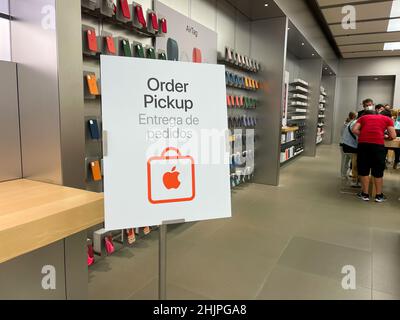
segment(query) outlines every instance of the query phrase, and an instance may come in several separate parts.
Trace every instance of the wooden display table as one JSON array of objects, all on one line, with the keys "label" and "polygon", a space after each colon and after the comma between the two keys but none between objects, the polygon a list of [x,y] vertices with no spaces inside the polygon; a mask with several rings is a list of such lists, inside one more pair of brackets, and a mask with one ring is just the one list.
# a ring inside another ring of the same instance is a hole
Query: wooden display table
[{"label": "wooden display table", "polygon": [[[400,147],[400,138],[397,138],[393,140],[385,140],[385,146],[386,148],[395,149],[399,149]],[[373,177],[371,177],[370,182],[370,189],[372,196],[372,197],[376,197],[375,178]]]},{"label": "wooden display table", "polygon": [[396,138],[396,139],[389,141],[391,140],[386,140],[385,143],[385,145],[387,148],[396,149],[400,148],[400,138]]},{"label": "wooden display table", "polygon": [[8,182],[0,183],[0,263],[4,262],[52,243],[65,238],[103,222],[104,218],[103,195],[76,189],[26,180],[17,180]]},{"label": "wooden display table", "polygon": [[[104,219],[104,212],[103,195],[82,190],[26,180],[17,180],[0,183],[0,300],[5,299],[86,299],[88,295],[88,274],[86,246],[87,236],[87,229],[102,223]],[[49,267],[54,269],[54,289],[47,289],[43,287],[43,279]]]}]

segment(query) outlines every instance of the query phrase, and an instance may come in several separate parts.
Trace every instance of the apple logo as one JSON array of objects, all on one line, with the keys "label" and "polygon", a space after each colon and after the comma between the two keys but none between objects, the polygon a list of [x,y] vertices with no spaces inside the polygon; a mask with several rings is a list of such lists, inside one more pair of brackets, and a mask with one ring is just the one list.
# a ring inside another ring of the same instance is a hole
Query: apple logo
[{"label": "apple logo", "polygon": [[171,171],[164,174],[163,178],[163,182],[164,184],[167,189],[177,189],[180,187],[181,183],[179,180],[179,177],[180,173],[176,171],[176,167],[173,167]]}]

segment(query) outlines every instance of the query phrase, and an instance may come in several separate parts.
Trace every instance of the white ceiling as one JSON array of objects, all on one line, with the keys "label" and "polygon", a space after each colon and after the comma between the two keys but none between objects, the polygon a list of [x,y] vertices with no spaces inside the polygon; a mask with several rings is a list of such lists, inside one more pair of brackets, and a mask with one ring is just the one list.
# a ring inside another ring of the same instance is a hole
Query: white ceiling
[{"label": "white ceiling", "polygon": [[[385,43],[400,42],[400,18],[398,25],[394,28],[389,28],[389,24],[392,25],[400,16],[400,0],[321,0],[315,0],[343,58],[400,56],[400,50],[384,50]],[[345,29],[342,25],[342,21],[345,16],[342,10],[345,5],[350,5],[354,7],[356,15],[356,29]]]}]

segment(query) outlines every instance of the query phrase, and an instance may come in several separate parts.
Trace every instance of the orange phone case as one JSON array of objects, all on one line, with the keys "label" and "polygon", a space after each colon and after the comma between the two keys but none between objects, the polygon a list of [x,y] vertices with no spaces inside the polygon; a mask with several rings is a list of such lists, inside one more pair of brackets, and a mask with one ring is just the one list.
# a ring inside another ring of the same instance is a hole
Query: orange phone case
[{"label": "orange phone case", "polygon": [[228,94],[227,96],[227,106],[230,107],[232,106],[231,98]]},{"label": "orange phone case", "polygon": [[92,95],[99,95],[99,92],[97,83],[97,79],[95,75],[87,75],[86,77],[89,90],[89,93]]},{"label": "orange phone case", "polygon": [[241,97],[237,96],[235,98],[235,103],[236,107],[240,107],[240,98]]},{"label": "orange phone case", "polygon": [[249,88],[249,80],[246,76],[245,81],[245,87],[248,88]]},{"label": "orange phone case", "polygon": [[90,163],[90,164],[92,175],[94,181],[101,181],[102,179],[101,171],[100,166],[100,165],[99,161],[94,161]]}]

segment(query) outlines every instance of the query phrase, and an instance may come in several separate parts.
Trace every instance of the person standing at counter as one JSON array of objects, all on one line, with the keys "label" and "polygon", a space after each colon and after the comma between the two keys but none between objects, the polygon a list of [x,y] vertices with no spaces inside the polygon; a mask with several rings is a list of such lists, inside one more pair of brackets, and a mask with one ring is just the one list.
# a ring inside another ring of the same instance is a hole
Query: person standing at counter
[{"label": "person standing at counter", "polygon": [[389,117],[377,114],[373,111],[366,110],[363,116],[361,116],[353,128],[353,133],[358,136],[358,172],[362,186],[362,192],[358,194],[359,198],[365,201],[369,201],[369,177],[371,173],[375,180],[376,194],[375,201],[379,203],[384,202],[386,198],[383,193],[383,179],[386,161],[385,136],[385,131],[387,131],[389,139],[394,140],[396,137],[396,133],[393,120]]},{"label": "person standing at counter", "polygon": [[358,118],[362,117],[366,112],[369,112],[374,110],[374,103],[372,99],[368,98],[369,99],[365,99],[362,103],[363,107],[363,110],[359,111],[357,115]]}]

